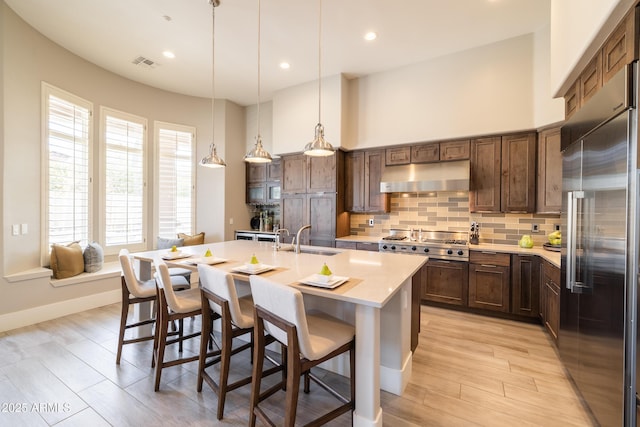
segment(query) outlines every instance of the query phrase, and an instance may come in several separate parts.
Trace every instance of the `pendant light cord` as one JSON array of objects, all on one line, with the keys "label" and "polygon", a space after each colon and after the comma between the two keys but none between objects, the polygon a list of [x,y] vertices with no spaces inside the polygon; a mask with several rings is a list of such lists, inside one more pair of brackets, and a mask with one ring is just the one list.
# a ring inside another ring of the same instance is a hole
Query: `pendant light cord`
[{"label": "pendant light cord", "polygon": [[210,0],[210,4],[212,5],[212,86],[211,95],[212,125],[212,136],[211,134],[212,145],[214,140],[215,126],[214,124],[215,120],[215,11],[217,4],[217,0]]},{"label": "pendant light cord", "polygon": [[258,77],[257,92],[257,139],[260,139],[260,114],[261,92],[261,77],[260,73],[261,65],[260,57],[261,49],[261,2],[262,1],[258,0],[258,38],[257,61],[257,73]]},{"label": "pendant light cord", "polygon": [[321,51],[322,29],[322,0],[319,0],[319,17],[318,40],[318,98],[318,124],[321,125]]}]

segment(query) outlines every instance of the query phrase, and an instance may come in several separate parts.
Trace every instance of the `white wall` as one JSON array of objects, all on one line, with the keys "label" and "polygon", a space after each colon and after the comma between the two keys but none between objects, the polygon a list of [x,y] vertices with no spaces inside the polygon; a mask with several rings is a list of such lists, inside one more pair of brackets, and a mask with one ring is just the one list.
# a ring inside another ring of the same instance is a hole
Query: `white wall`
[{"label": "white wall", "polygon": [[[267,102],[262,102],[260,106],[260,133],[264,149],[268,151],[272,156],[274,155],[273,146],[273,104],[272,100]],[[252,104],[252,105],[245,107],[246,113],[245,153],[251,150],[255,144],[257,133],[257,104]]]},{"label": "white wall", "polygon": [[[2,190],[2,243],[0,251],[0,277],[40,266],[41,210],[41,145],[40,122],[41,96],[40,85],[43,80],[93,102],[95,114],[102,105],[148,118],[149,151],[148,182],[152,182],[154,169],[153,124],[155,120],[195,126],[197,130],[197,160],[206,155],[211,138],[211,99],[186,96],[159,90],[125,79],[104,70],[74,55],[43,37],[24,22],[1,1],[0,32],[2,68],[3,125],[1,135],[3,181]],[[13,283],[0,279],[0,314],[8,313],[108,291],[107,285],[89,284],[52,288],[47,278]],[[197,167],[197,228],[207,232],[207,241],[221,241],[225,237],[224,219],[225,171],[212,171]],[[229,102],[216,102],[216,141],[221,156],[233,151],[225,145],[225,136],[229,133],[231,143],[244,147],[244,118],[241,108]],[[28,223],[29,231],[27,235],[13,236],[6,232],[12,224]],[[149,222],[152,218],[153,192],[149,191]],[[94,150],[99,146],[97,121],[94,130]],[[156,237],[149,234],[147,238],[150,249]],[[94,179],[94,192],[96,196],[100,180]],[[97,237],[97,224],[93,224],[93,236]],[[93,205],[96,210],[99,206],[97,198]],[[98,157],[94,155],[94,162],[97,166]]]},{"label": "white wall", "polygon": [[578,77],[578,72],[584,68],[608,35],[624,15],[637,0],[551,0],[550,40],[551,46],[550,56],[552,92],[562,97],[568,89],[568,85]]},{"label": "white wall", "polygon": [[536,32],[534,36],[533,68],[534,68],[533,92],[534,106],[534,123],[536,128],[541,128],[550,124],[560,122],[564,120],[564,99],[561,97],[554,99],[554,95],[550,81],[550,60],[549,56],[550,48],[550,26],[548,25]]},{"label": "white wall", "polygon": [[[273,99],[273,139],[272,146],[274,154],[282,154],[296,152],[301,152],[306,144],[314,139],[314,128],[318,122],[318,80],[295,86],[276,92]],[[325,129],[325,139],[336,148],[343,146],[342,135],[342,89],[345,82],[344,77],[338,75],[322,78],[321,121]]]},{"label": "white wall", "polygon": [[497,43],[397,69],[366,76],[350,82],[349,101],[348,139],[343,145],[349,148],[375,147],[379,146],[514,131],[533,128],[533,35],[529,34]]}]

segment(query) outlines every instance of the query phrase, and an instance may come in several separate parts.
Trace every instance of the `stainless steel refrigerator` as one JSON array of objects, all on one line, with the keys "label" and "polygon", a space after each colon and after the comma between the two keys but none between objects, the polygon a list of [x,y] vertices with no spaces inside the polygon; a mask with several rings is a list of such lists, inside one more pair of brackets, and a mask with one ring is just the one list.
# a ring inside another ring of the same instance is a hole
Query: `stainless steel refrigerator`
[{"label": "stainless steel refrigerator", "polygon": [[561,263],[562,273],[559,349],[561,357],[583,399],[587,404],[596,423],[602,426],[636,426],[636,380],[638,228],[637,91],[637,62],[620,71],[562,127],[563,185],[562,231],[563,243]]}]

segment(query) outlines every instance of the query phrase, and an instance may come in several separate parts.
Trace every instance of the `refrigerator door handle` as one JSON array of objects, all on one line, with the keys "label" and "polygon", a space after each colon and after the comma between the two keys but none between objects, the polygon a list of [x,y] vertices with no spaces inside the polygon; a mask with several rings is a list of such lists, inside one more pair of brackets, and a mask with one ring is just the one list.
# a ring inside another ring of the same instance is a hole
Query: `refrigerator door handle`
[{"label": "refrigerator door handle", "polygon": [[581,284],[576,284],[576,261],[577,241],[578,199],[584,199],[584,191],[574,191],[567,193],[568,202],[567,207],[567,237],[566,278],[566,288],[573,292],[580,293]]}]

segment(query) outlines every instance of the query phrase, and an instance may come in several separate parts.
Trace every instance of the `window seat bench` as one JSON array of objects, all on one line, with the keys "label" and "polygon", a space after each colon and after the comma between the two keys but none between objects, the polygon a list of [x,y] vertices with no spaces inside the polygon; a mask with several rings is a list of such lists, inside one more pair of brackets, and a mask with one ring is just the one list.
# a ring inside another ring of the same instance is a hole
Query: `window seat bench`
[{"label": "window seat bench", "polygon": [[48,268],[42,267],[36,268],[5,276],[5,279],[11,283],[24,281],[41,278],[50,277],[49,283],[54,287],[60,287],[85,283],[97,280],[112,278],[119,278],[122,274],[121,266],[119,261],[105,262],[101,270],[91,273],[84,272],[76,276],[62,279],[54,279],[52,276],[52,270]]}]

